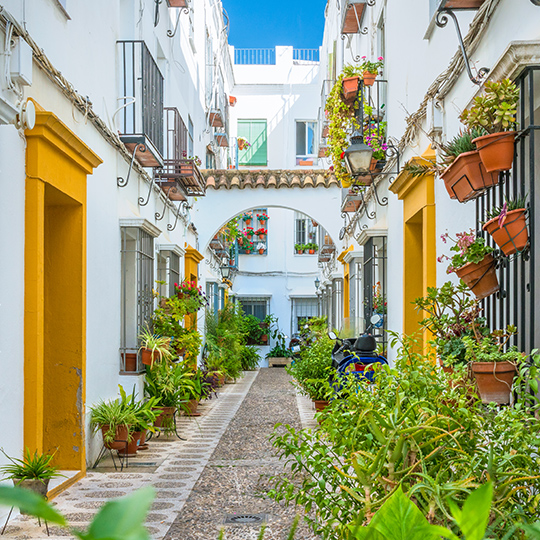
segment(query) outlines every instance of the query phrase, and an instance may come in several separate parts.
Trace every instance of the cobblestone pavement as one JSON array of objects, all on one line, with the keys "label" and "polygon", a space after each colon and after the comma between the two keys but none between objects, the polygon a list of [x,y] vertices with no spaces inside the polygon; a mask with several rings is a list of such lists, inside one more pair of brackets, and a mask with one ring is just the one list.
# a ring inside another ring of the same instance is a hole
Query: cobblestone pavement
[{"label": "cobblestone pavement", "polygon": [[[268,524],[265,540],[284,540],[295,516],[295,507],[286,508],[263,496],[270,487],[269,477],[283,470],[283,465],[273,454],[268,438],[277,422],[310,429],[316,425],[310,400],[297,396],[284,369],[272,368],[248,373],[235,384],[226,385],[219,392],[219,398],[202,402],[199,408],[200,418],[181,417],[177,421],[179,434],[187,441],[162,437],[150,441],[150,449],[139,452],[124,471],[114,471],[106,461],[52,501],[74,526],[83,530],[104,502],[127,494],[144,485],[154,485],[157,497],[147,518],[147,527],[154,540],[216,540],[227,514],[267,514]],[[4,534],[4,538],[17,540],[47,538],[45,529],[39,527],[35,518],[18,516],[11,519]],[[259,527],[247,525],[225,526],[225,539],[256,539]],[[74,538],[66,530],[52,526],[50,540],[70,540]],[[302,524],[295,538],[306,540],[314,539]]]},{"label": "cobblestone pavement", "polygon": [[[261,369],[246,398],[221,439],[189,497],[165,538],[169,540],[216,540],[227,515],[266,514],[269,520],[264,540],[285,540],[297,510],[292,506],[286,508],[263,495],[271,486],[269,478],[283,470],[284,464],[273,456],[273,450],[268,438],[277,422],[297,428],[302,427],[298,404],[301,408],[305,427],[311,427],[313,412],[304,398],[297,398],[295,390],[289,382],[290,378],[283,368]],[[257,539],[259,525],[225,525],[224,539]],[[296,538],[306,540],[314,538],[303,523],[298,530]]]}]

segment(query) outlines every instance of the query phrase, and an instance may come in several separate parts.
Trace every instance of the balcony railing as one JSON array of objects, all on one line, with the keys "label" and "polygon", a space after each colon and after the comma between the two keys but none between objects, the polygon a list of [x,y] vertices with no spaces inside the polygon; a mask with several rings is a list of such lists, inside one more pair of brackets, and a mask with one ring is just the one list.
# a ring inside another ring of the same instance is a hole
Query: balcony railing
[{"label": "balcony railing", "polygon": [[319,49],[293,49],[293,60],[298,61],[312,63],[319,63]]},{"label": "balcony railing", "polygon": [[164,109],[165,123],[165,142],[163,166],[154,169],[156,181],[168,195],[170,199],[178,201],[185,200],[189,196],[205,196],[206,182],[193,158],[188,155],[188,130],[185,125],[178,110],[173,107],[168,107]]},{"label": "balcony railing", "polygon": [[234,53],[234,63],[238,65],[276,65],[276,53],[275,48],[235,48]]},{"label": "balcony railing", "polygon": [[120,79],[120,99],[124,106],[119,113],[121,139],[130,151],[137,152],[136,157],[143,166],[148,167],[162,166],[163,140],[163,77],[144,41],[118,41],[121,68]]}]

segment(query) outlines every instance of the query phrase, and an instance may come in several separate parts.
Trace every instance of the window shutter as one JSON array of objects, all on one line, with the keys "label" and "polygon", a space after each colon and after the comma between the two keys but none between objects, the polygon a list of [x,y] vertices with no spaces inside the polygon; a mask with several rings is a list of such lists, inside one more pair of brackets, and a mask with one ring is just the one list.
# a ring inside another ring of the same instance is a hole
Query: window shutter
[{"label": "window shutter", "polygon": [[252,145],[244,150],[239,150],[238,154],[239,158],[239,164],[244,165],[250,165],[267,166],[267,127],[266,120],[238,120],[238,137],[244,137]]}]

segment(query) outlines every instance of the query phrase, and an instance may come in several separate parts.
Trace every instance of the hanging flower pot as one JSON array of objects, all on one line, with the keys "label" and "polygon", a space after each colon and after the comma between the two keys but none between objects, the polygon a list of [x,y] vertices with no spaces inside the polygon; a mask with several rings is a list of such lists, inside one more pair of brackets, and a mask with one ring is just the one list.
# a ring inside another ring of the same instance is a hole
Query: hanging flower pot
[{"label": "hanging flower pot", "polygon": [[461,153],[454,161],[441,175],[450,198],[456,199],[460,202],[466,202],[475,198],[482,194],[486,189],[499,183],[499,175],[498,171],[490,173],[487,172],[480,158],[480,153],[476,151]]},{"label": "hanging flower pot", "polygon": [[376,73],[371,73],[368,71],[364,71],[363,74],[363,82],[365,86],[373,86],[374,82],[375,82],[377,75]]},{"label": "hanging flower pot", "polygon": [[251,225],[251,218],[245,218],[244,220],[246,225],[248,226]]},{"label": "hanging flower pot", "polygon": [[477,386],[480,397],[483,403],[489,403],[506,404],[510,403],[511,391],[514,378],[516,374],[516,367],[512,362],[503,361],[501,362],[472,362],[472,370]]},{"label": "hanging flower pot", "polygon": [[263,234],[259,234],[258,236],[260,240],[264,240],[265,239],[265,235]]},{"label": "hanging flower pot", "polygon": [[243,238],[241,237],[238,238],[238,243],[240,246],[243,245]]},{"label": "hanging flower pot", "polygon": [[343,96],[343,101],[348,104],[352,104],[356,98],[358,90],[359,78],[358,76],[354,77],[350,77],[344,78],[342,82]]},{"label": "hanging flower pot", "polygon": [[480,157],[485,167],[487,172],[502,171],[511,169],[513,162],[515,146],[515,140],[516,132],[511,131],[507,132],[501,132],[487,135],[472,139],[480,153]]},{"label": "hanging flower pot", "polygon": [[143,364],[146,365],[152,366],[155,362],[159,362],[160,358],[159,352],[157,351],[153,351],[150,349],[143,348],[141,351],[141,359]]},{"label": "hanging flower pot", "polygon": [[499,217],[495,217],[484,224],[483,229],[492,236],[496,244],[500,247],[504,254],[508,256],[524,249],[528,242],[528,233],[526,219],[526,213],[525,209],[517,209],[507,212],[505,221],[500,228],[499,223]]},{"label": "hanging flower pot", "polygon": [[495,269],[495,261],[492,255],[488,253],[481,262],[477,264],[473,263],[468,263],[461,267],[455,270],[456,273],[474,293],[478,300],[482,299],[493,294],[499,290],[499,285]]},{"label": "hanging flower pot", "polygon": [[264,249],[260,249],[258,250],[260,255],[263,255],[265,251]]}]

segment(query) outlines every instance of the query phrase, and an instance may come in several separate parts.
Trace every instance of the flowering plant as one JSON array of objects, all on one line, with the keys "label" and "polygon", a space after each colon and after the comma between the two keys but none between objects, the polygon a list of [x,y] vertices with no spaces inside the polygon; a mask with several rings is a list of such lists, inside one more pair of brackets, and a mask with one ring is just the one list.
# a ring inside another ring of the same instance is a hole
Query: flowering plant
[{"label": "flowering plant", "polygon": [[246,139],[242,137],[238,137],[237,140],[238,147],[242,150],[242,149],[250,147],[251,145]]},{"label": "flowering plant", "polygon": [[261,213],[263,214],[256,214],[256,218],[257,217],[259,221],[266,221],[270,218],[269,217],[266,213]]},{"label": "flowering plant", "polygon": [[197,166],[201,166],[202,162],[200,158],[197,156],[189,156],[187,155],[187,151],[183,151],[183,155],[182,153],[184,159],[192,160]]},{"label": "flowering plant", "polygon": [[494,251],[492,247],[486,245],[484,239],[476,236],[472,229],[468,232],[457,233],[455,238],[450,237],[448,233],[441,235],[441,238],[445,244],[449,241],[454,243],[449,250],[455,253],[451,258],[446,255],[438,257],[438,262],[442,262],[448,260],[450,263],[447,269],[447,273],[452,273],[466,264],[471,263],[478,264],[489,254]]},{"label": "flowering plant", "polygon": [[206,296],[202,291],[202,287],[197,287],[196,281],[184,281],[179,285],[175,282],[175,292],[179,299],[185,300],[188,313],[192,313],[206,306],[208,303]]},{"label": "flowering plant", "polygon": [[373,287],[373,296],[372,303],[374,312],[380,314],[387,314],[387,303],[386,298],[382,291],[381,283],[377,282]]},{"label": "flowering plant", "polygon": [[245,220],[251,220],[252,218],[252,213],[250,212],[246,212],[242,214],[242,219]]},{"label": "flowering plant", "polygon": [[254,234],[259,235],[266,235],[267,233],[267,229],[263,228],[260,228],[256,230]]},{"label": "flowering plant", "polygon": [[366,56],[361,57],[363,61],[359,68],[364,72],[368,72],[373,74],[377,74],[384,64],[383,60],[385,59],[382,56],[378,58],[376,62],[372,62],[368,60]]},{"label": "flowering plant", "polygon": [[254,248],[254,244],[252,241],[246,240],[243,245],[244,249],[246,252],[250,252]]},{"label": "flowering plant", "polygon": [[248,237],[252,236],[254,234],[254,230],[253,227],[247,227],[245,230],[245,235]]},{"label": "flowering plant", "polygon": [[256,249],[259,250],[266,250],[266,245],[264,243],[260,242],[260,244],[259,242]]}]

